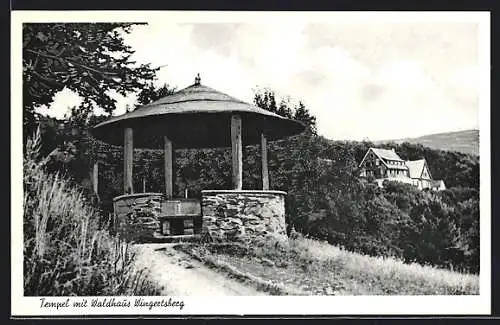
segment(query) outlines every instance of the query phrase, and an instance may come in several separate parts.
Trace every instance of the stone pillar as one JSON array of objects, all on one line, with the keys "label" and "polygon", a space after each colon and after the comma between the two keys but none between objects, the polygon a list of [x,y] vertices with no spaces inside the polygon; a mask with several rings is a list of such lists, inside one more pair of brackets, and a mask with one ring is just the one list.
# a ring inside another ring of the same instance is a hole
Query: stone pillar
[{"label": "stone pillar", "polygon": [[231,133],[232,155],[232,169],[233,189],[238,190],[242,190],[242,180],[243,176],[242,169],[243,162],[242,161],[242,123],[240,115],[232,115],[231,120]]},{"label": "stone pillar", "polygon": [[124,134],[124,193],[129,194],[133,193],[133,132],[132,128],[126,128]]}]

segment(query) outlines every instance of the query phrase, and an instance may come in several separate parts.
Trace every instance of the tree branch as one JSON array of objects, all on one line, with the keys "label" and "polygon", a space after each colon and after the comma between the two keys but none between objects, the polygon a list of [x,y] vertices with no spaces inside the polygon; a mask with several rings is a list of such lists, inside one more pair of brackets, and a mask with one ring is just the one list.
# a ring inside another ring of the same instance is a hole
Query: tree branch
[{"label": "tree branch", "polygon": [[117,73],[100,71],[77,62],[58,56],[31,50],[30,49],[26,49],[24,50],[33,54],[49,58],[68,63],[79,66],[89,71],[102,75],[118,75],[116,74]]},{"label": "tree branch", "polygon": [[[39,73],[35,71],[32,71],[32,73],[40,79],[50,84],[54,84],[58,86],[62,86],[63,84],[53,79],[49,79],[43,76]],[[51,87],[46,87],[49,88]]]}]

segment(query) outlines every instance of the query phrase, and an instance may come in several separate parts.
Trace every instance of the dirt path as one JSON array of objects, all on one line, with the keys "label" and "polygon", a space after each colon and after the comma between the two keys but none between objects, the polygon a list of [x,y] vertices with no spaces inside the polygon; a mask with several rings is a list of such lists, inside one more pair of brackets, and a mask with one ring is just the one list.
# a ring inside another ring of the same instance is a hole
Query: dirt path
[{"label": "dirt path", "polygon": [[254,288],[237,281],[206,267],[205,265],[198,261],[194,260],[186,254],[173,249],[174,244],[138,244],[133,247],[136,252],[136,267],[141,268],[147,268],[150,272],[150,276],[159,286],[163,286],[162,295],[183,296],[246,296],[265,295],[265,293],[258,291]]}]

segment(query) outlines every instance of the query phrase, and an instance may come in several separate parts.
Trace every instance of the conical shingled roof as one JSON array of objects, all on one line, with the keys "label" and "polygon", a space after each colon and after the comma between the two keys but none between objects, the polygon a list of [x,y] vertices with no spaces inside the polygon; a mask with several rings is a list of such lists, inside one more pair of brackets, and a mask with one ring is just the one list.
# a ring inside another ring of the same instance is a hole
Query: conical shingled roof
[{"label": "conical shingled roof", "polygon": [[167,135],[173,142],[175,148],[201,148],[230,146],[230,121],[231,115],[236,113],[242,117],[242,140],[244,144],[251,144],[260,143],[260,132],[265,132],[270,140],[275,140],[300,133],[305,129],[304,125],[297,121],[288,119],[235,98],[214,89],[200,84],[198,79],[194,84],[175,93],[138,108],[133,111],[110,119],[95,126],[92,132],[96,138],[114,145],[123,145],[124,128],[132,127],[134,131],[134,148],[163,148],[162,136]]}]

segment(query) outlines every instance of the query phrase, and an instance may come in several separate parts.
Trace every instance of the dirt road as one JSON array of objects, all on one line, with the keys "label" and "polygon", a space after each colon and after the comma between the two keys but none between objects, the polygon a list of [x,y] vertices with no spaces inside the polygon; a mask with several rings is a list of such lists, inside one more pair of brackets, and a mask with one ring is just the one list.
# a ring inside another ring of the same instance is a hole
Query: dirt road
[{"label": "dirt road", "polygon": [[162,291],[162,295],[182,296],[248,296],[265,295],[265,293],[257,290],[236,280],[229,278],[225,275],[208,268],[200,262],[193,259],[186,254],[173,249],[174,244],[138,244],[133,247],[136,252],[136,267],[141,268],[145,267],[149,270],[151,278],[160,286],[165,287]]}]

